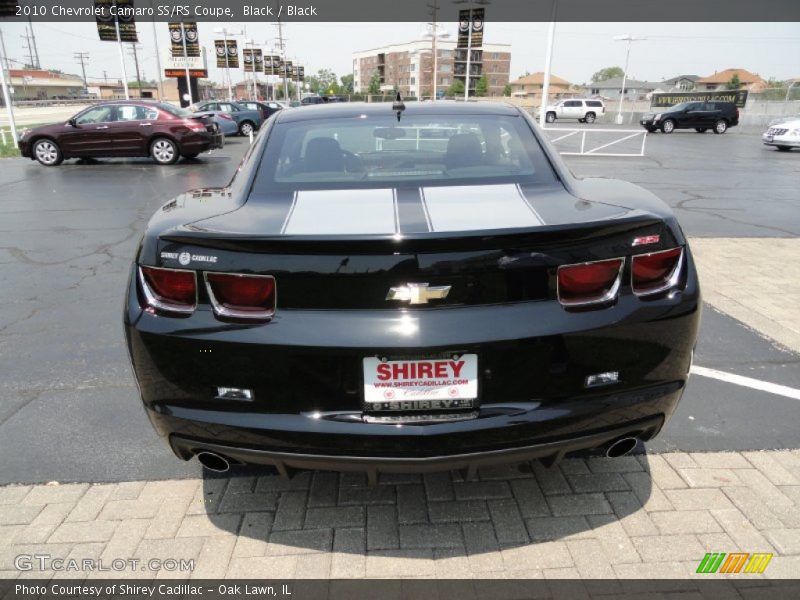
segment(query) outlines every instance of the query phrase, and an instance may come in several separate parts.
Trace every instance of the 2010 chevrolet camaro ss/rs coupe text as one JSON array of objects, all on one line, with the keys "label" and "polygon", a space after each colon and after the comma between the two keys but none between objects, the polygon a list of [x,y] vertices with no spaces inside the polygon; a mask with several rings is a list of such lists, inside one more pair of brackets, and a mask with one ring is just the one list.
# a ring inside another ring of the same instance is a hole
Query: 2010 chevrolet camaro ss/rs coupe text
[{"label": "2010 chevrolet camaro ss/rs coupe text", "polygon": [[610,455],[626,454],[638,440],[652,439],[675,409],[686,384],[698,327],[701,303],[697,276],[686,238],[668,207],[646,190],[619,180],[574,178],[529,115],[507,104],[442,102],[431,103],[333,104],[281,112],[266,122],[228,187],[190,191],[165,204],[150,220],[131,270],[124,319],[130,356],[148,416],[179,458],[197,457],[209,468],[223,470],[230,464],[270,463],[284,474],[298,467],[366,471],[373,481],[379,471],[473,470],[485,464],[539,459],[548,464],[576,450],[606,448]]}]

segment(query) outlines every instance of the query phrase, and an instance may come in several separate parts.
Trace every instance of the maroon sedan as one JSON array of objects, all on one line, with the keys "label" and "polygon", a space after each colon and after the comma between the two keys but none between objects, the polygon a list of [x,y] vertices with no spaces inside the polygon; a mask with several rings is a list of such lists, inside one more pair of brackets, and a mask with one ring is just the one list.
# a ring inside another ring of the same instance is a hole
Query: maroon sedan
[{"label": "maroon sedan", "polygon": [[104,157],[152,157],[158,164],[174,164],[181,156],[190,159],[205,151],[223,146],[225,139],[211,116],[195,114],[165,103],[138,101],[116,101],[92,105],[64,123],[46,125],[24,131],[18,144],[22,156],[37,160],[44,166],[54,166],[69,158]]}]

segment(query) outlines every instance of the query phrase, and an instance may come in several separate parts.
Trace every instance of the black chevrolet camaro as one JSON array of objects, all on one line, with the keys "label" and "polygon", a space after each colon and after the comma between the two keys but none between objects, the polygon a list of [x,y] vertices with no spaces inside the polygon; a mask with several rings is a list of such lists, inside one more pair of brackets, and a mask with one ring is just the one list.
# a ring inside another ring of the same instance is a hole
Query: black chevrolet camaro
[{"label": "black chevrolet camaro", "polygon": [[572,451],[591,449],[618,456],[656,435],[676,408],[688,378],[701,310],[699,283],[686,238],[669,208],[650,192],[622,180],[574,178],[528,114],[507,104],[439,102],[434,103],[334,104],[280,112],[264,126],[227,187],[189,191],[164,205],[150,220],[131,269],[124,318],[130,356],[148,417],[182,460],[197,456],[206,467],[224,471],[230,464],[269,463],[285,474],[305,468],[366,471],[373,482],[380,471],[426,471],[459,468],[471,473],[486,464],[537,459],[549,465]]}]

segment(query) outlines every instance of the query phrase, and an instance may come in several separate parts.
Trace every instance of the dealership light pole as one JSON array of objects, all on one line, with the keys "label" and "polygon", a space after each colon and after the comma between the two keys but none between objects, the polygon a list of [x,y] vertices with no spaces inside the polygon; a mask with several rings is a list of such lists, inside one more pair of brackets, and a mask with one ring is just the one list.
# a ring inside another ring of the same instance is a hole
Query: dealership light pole
[{"label": "dealership light pole", "polygon": [[545,60],[545,66],[540,113],[539,118],[540,125],[544,128],[546,121],[546,113],[549,94],[549,85],[552,59],[557,11],[557,0],[552,0],[552,14],[550,24],[548,30],[548,41]]},{"label": "dealership light pole", "polygon": [[13,109],[9,87],[9,83],[6,79],[6,73],[7,59],[5,52],[4,45],[0,45],[0,50],[2,50],[2,56],[0,56],[0,84],[2,88],[2,92],[8,118],[11,133],[15,146],[18,142],[18,138],[15,121],[13,113]]},{"label": "dealership light pole", "polygon": [[630,34],[614,36],[614,41],[626,41],[627,43],[625,66],[624,71],[617,117],[616,118],[616,124],[623,124],[622,107],[625,94],[625,85],[627,80],[627,76],[631,46],[633,42],[646,40],[648,38],[642,37],[635,37]]},{"label": "dealership light pole", "polygon": [[[164,93],[163,86],[163,78],[164,74],[161,67],[160,54],[156,26],[156,20],[151,20],[153,35],[153,39],[155,47],[155,51],[156,65],[158,73],[158,80],[159,84],[158,89],[158,100],[162,102]],[[153,0],[150,1],[151,9],[153,6]]]},{"label": "dealership light pole", "polygon": [[[473,25],[473,9],[471,5],[468,14],[468,35],[467,40],[466,59],[465,90],[464,99],[468,101],[469,97],[470,71],[471,67],[472,33]],[[474,3],[481,6],[485,6],[490,4],[490,0],[475,0]],[[452,0],[452,4],[471,4],[470,0]]]},{"label": "dealership light pole", "polygon": [[183,52],[185,63],[185,76],[187,87],[187,94],[189,97],[189,105],[191,106],[194,102],[191,86],[191,81],[187,47],[186,38],[186,29],[183,21],[181,21],[181,35]]}]

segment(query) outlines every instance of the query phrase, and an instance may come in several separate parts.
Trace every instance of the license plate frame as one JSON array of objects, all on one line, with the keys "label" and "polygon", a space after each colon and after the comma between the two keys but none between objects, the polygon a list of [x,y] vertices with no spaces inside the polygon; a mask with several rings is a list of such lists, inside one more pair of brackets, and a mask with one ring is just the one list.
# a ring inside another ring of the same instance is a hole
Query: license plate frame
[{"label": "license plate frame", "polygon": [[364,357],[362,363],[363,385],[363,409],[365,413],[379,413],[441,412],[475,409],[479,406],[478,355],[466,353],[445,355],[435,357],[391,358],[372,356]]}]

